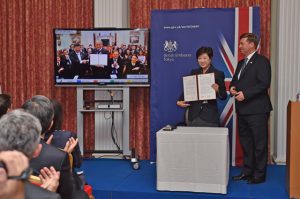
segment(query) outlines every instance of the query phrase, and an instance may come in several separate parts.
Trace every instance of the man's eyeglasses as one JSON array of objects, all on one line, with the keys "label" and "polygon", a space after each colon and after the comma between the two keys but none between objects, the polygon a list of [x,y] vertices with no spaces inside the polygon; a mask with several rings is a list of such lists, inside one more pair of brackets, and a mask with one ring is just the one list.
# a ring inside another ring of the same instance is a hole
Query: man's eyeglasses
[{"label": "man's eyeglasses", "polygon": [[[30,176],[32,173],[32,169],[28,167],[28,168],[23,171],[19,176],[7,176],[7,179],[20,180],[27,180]],[[3,168],[4,169],[6,173],[8,173],[7,168],[5,164],[6,163],[4,163],[0,161],[0,168]]]}]

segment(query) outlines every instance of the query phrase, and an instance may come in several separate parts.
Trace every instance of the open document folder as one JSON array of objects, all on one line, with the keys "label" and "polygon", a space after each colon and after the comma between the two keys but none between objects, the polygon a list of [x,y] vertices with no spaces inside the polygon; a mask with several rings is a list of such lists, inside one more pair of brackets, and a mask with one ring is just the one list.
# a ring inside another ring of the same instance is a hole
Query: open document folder
[{"label": "open document folder", "polygon": [[212,86],[215,82],[215,80],[214,73],[209,73],[207,74],[203,74],[187,76],[183,77],[183,83],[184,97],[184,101],[190,101],[207,100],[216,99],[216,93]]},{"label": "open document folder", "polygon": [[90,65],[107,65],[107,58],[108,58],[107,54],[90,54]]}]

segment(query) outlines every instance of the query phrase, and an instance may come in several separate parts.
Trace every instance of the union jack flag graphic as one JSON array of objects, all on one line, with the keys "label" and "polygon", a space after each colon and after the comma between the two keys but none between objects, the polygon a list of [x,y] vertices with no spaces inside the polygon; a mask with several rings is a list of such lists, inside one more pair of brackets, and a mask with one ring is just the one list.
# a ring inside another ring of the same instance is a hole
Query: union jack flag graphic
[{"label": "union jack flag graphic", "polygon": [[[246,8],[235,8],[235,31],[232,48],[222,33],[219,33],[219,39],[220,43],[219,48],[219,52],[226,66],[228,71],[229,77],[226,77],[225,82],[228,94],[229,94],[229,85],[231,81],[234,74],[235,69],[239,60],[243,59],[243,55],[239,52],[239,38],[241,34],[248,32],[254,32],[259,38],[259,8],[248,7]],[[235,112],[235,108],[234,104],[235,102],[233,97],[230,97],[227,102],[220,116],[221,126],[228,127],[230,132],[231,138],[231,161],[233,166],[241,166],[243,163],[243,159],[242,149],[239,140],[237,124],[237,120]],[[258,51],[260,49],[258,46]]]},{"label": "union jack flag graphic", "polygon": [[[183,86],[182,77],[189,75],[191,71],[199,68],[196,52],[201,46],[209,46],[213,48],[214,54],[212,62],[213,66],[224,72],[227,89],[233,76],[238,61],[244,57],[239,52],[239,36],[246,32],[254,32],[259,38],[260,24],[259,7],[246,7],[244,8],[200,8],[184,10],[153,10],[151,16],[151,57],[151,61],[150,124],[150,159],[155,161],[156,157],[156,133],[167,124],[180,125],[184,120],[184,109],[176,105],[178,98],[183,91]],[[227,97],[227,100],[218,100],[222,126],[228,127],[231,147],[230,156],[234,166],[242,164],[242,151],[238,140],[237,125],[234,107],[234,98]]]}]

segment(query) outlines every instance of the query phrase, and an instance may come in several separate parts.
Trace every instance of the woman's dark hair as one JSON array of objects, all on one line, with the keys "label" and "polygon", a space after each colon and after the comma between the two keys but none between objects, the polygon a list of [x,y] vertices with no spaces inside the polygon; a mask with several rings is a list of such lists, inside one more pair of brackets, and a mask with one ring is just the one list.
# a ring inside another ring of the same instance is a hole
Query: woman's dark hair
[{"label": "woman's dark hair", "polygon": [[0,117],[1,119],[2,115],[6,114],[8,110],[11,106],[11,96],[7,94],[0,94]]},{"label": "woman's dark hair", "polygon": [[197,50],[196,54],[196,58],[197,60],[199,56],[205,53],[209,56],[210,59],[212,59],[213,55],[213,51],[211,47],[203,47],[205,46],[201,47]]},{"label": "woman's dark hair", "polygon": [[53,124],[49,132],[52,132],[56,130],[60,130],[62,129],[63,117],[63,110],[61,104],[55,99],[51,99],[51,102],[53,107],[54,113]]}]

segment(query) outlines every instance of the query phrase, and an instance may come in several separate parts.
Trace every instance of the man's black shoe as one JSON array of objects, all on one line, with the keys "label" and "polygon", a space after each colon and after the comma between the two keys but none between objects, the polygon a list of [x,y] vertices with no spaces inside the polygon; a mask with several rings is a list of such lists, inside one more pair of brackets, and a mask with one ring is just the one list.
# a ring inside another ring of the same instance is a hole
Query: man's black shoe
[{"label": "man's black shoe", "polygon": [[246,182],[249,184],[259,184],[265,182],[265,177],[255,178],[257,177],[253,177],[251,178]]},{"label": "man's black shoe", "polygon": [[236,176],[234,176],[232,177],[233,181],[249,180],[251,179],[251,175],[246,175],[242,173],[240,175]]}]

